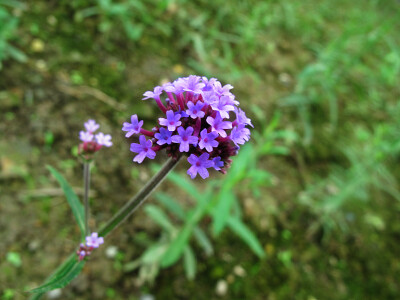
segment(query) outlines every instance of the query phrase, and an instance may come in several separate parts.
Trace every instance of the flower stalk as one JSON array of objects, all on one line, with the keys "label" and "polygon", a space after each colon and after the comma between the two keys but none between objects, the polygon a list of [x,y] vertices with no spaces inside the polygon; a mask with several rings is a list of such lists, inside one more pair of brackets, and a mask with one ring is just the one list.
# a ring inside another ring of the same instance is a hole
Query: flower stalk
[{"label": "flower stalk", "polygon": [[85,224],[85,236],[87,236],[90,234],[89,223],[90,211],[89,204],[89,200],[90,180],[90,163],[89,161],[85,161],[83,165],[84,166],[83,170],[84,184],[84,204]]},{"label": "flower stalk", "polygon": [[98,231],[99,236],[105,237],[108,234],[120,224],[134,212],[148,197],[158,186],[168,174],[177,164],[182,156],[177,157],[179,158],[170,158],[163,166],[158,173],[154,175],[142,189],[133,197]]}]

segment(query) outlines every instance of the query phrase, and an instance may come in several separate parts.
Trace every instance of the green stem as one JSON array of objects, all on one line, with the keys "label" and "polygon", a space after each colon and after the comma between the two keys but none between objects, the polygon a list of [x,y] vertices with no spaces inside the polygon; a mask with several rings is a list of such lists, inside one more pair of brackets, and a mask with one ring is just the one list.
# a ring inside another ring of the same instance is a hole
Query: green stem
[{"label": "green stem", "polygon": [[89,199],[90,179],[90,162],[84,162],[84,175],[83,173],[84,181],[84,202],[85,222],[85,236],[87,236],[90,234],[89,225],[89,216],[90,212],[89,205]]},{"label": "green stem", "polygon": [[154,175],[144,187],[122,207],[103,227],[99,230],[98,235],[104,237],[133,213],[147,198],[157,187],[163,180],[166,176],[176,165],[179,161],[181,157],[179,157],[176,159],[170,158],[163,166],[158,173]]}]

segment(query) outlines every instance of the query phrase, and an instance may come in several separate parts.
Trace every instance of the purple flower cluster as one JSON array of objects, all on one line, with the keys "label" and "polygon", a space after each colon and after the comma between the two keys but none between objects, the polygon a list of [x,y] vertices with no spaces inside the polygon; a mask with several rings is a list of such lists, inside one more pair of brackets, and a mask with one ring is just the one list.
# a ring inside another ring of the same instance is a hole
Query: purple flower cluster
[{"label": "purple flower cluster", "polygon": [[[230,167],[231,161],[230,157],[236,155],[240,146],[250,139],[250,131],[247,126],[253,127],[250,119],[246,117],[245,112],[238,107],[239,103],[230,91],[234,87],[228,84],[224,86],[216,79],[191,75],[156,87],[151,91],[145,92],[143,100],[154,99],[156,103],[165,116],[158,119],[158,125],[151,131],[143,129],[143,121],[139,121],[136,114],[131,116],[131,123],[124,122],[122,130],[127,132],[125,137],[129,137],[135,134],[140,134],[139,143],[132,143],[130,150],[137,154],[133,160],[140,163],[146,158],[154,159],[158,151],[165,149],[170,157],[177,157],[183,154],[188,156],[188,161],[191,165],[187,172],[193,179],[199,174],[203,179],[209,177],[208,168],[213,168],[223,173]],[[233,116],[233,120],[229,120]]]},{"label": "purple flower cluster", "polygon": [[83,142],[79,146],[79,154],[80,154],[86,157],[90,157],[90,155],[100,150],[103,146],[107,147],[111,147],[112,145],[111,139],[111,135],[108,134],[106,135],[101,132],[94,134],[99,129],[100,125],[93,120],[88,120],[84,125],[86,131],[80,131],[80,140]]},{"label": "purple flower cluster", "polygon": [[102,243],[103,245],[104,241],[103,237],[98,237],[98,233],[94,232],[91,235],[86,237],[86,243],[84,244],[80,244],[79,250],[76,252],[78,256],[80,261],[84,259],[85,257],[90,255],[93,250],[93,249],[98,248]]}]

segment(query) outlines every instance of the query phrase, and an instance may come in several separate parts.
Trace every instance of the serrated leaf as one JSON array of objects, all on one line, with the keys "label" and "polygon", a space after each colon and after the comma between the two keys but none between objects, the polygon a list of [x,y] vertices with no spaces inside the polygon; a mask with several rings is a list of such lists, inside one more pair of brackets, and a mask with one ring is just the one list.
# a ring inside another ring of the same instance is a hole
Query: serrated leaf
[{"label": "serrated leaf", "polygon": [[62,288],[64,287],[74,279],[74,278],[78,276],[83,268],[85,262],[84,260],[79,262],[75,261],[71,269],[68,269],[68,272],[62,277],[45,284],[39,287],[29,291],[29,292],[36,293],[41,293],[41,294],[58,288]]},{"label": "serrated leaf", "polygon": [[75,192],[74,192],[72,188],[65,179],[57,170],[50,166],[47,166],[48,169],[59,183],[61,187],[72,210],[73,214],[80,229],[81,230],[82,238],[83,239],[85,234],[84,215],[84,208]]},{"label": "serrated leaf", "polygon": [[154,205],[149,204],[147,205],[146,205],[144,209],[147,214],[158,224],[163,228],[169,232],[171,232],[175,231],[175,227],[174,226],[169,219],[169,217],[158,207]]},{"label": "serrated leaf", "polygon": [[265,256],[265,253],[261,245],[258,240],[254,234],[240,219],[232,217],[231,216],[228,220],[228,225],[231,230],[235,233],[250,247],[253,252],[261,258]]},{"label": "serrated leaf", "polygon": [[188,279],[193,280],[195,277],[196,273],[196,269],[197,265],[195,256],[190,246],[187,246],[184,251],[184,267],[186,275]]}]

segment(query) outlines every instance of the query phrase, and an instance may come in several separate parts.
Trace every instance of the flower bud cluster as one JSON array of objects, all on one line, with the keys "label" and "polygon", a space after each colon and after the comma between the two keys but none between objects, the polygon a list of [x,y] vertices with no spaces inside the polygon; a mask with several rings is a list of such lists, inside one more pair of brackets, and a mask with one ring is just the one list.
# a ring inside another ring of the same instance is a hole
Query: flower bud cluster
[{"label": "flower bud cluster", "polygon": [[91,235],[86,237],[86,242],[85,244],[81,243],[79,248],[77,252],[76,252],[80,261],[84,259],[85,257],[90,255],[93,250],[93,249],[98,248],[102,243],[103,245],[104,241],[103,237],[98,237],[98,233],[94,232]]},{"label": "flower bud cluster", "polygon": [[250,130],[246,126],[252,126],[251,121],[239,107],[239,103],[230,91],[234,87],[228,84],[224,86],[216,79],[191,75],[156,87],[151,91],[145,92],[143,100],[153,99],[165,116],[158,119],[158,125],[150,131],[142,128],[144,122],[138,119],[137,114],[131,116],[131,123],[124,122],[122,130],[127,132],[125,137],[129,137],[135,134],[139,135],[139,143],[132,143],[130,150],[137,154],[132,161],[140,163],[146,158],[154,159],[158,151],[165,149],[168,155],[172,157],[177,157],[183,154],[188,156],[187,160],[191,165],[187,172],[192,179],[199,174],[203,179],[209,176],[208,168],[213,168],[223,173],[230,167],[231,161],[230,157],[236,155],[241,145],[250,139]]},{"label": "flower bud cluster", "polygon": [[80,139],[82,142],[78,148],[78,153],[83,156],[86,160],[90,160],[92,158],[93,154],[100,150],[103,146],[108,147],[112,147],[111,136],[110,134],[105,135],[101,132],[95,133],[99,128],[101,126],[93,120],[88,120],[84,125],[86,131],[80,131]]}]

